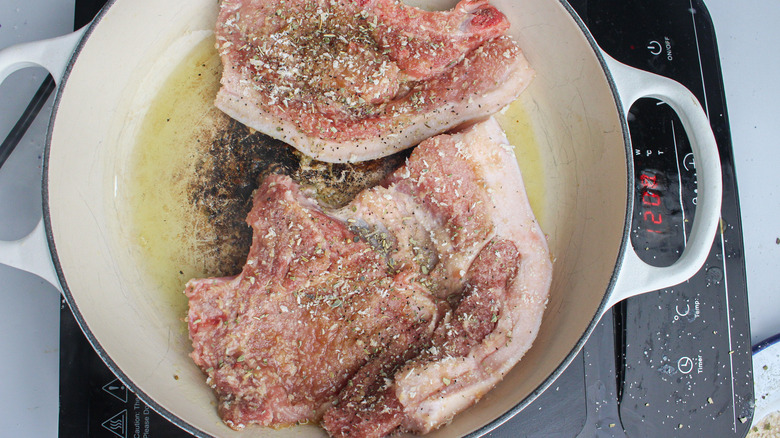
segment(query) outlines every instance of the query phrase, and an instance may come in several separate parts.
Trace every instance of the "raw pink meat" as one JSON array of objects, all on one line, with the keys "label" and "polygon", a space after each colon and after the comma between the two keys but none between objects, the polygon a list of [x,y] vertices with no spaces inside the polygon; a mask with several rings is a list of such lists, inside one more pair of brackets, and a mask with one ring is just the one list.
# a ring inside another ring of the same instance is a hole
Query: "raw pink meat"
[{"label": "raw pink meat", "polygon": [[505,17],[485,0],[463,0],[451,11],[429,12],[391,0],[223,0],[216,30],[218,47],[223,61],[222,85],[215,102],[222,111],[248,126],[287,143],[318,160],[330,162],[362,161],[382,157],[415,145],[425,139],[468,121],[487,117],[515,99],[531,80],[533,73],[517,45],[504,34],[509,25]]},{"label": "raw pink meat", "polygon": [[[334,436],[381,436],[397,429],[419,433],[426,433],[446,423],[457,413],[478,401],[522,358],[537,334],[550,285],[552,269],[545,238],[532,213],[516,161],[498,124],[492,118],[458,134],[436,136],[417,147],[405,167],[394,174],[389,188],[414,198],[419,226],[428,232],[430,240],[414,241],[417,247],[429,247],[438,260],[429,270],[433,293],[451,306],[440,320],[429,343],[414,359],[393,363],[385,361],[384,377],[359,372],[340,394],[338,404],[324,415],[323,425]],[[371,388],[369,397],[360,388]]]},{"label": "raw pink meat", "polygon": [[227,424],[238,429],[249,423],[277,426],[318,419],[354,373],[374,355],[399,343],[406,345],[425,342],[437,315],[434,301],[412,273],[406,272],[394,275],[388,270],[384,257],[350,232],[344,224],[326,215],[301,193],[289,177],[275,175],[267,178],[257,192],[248,220],[254,231],[252,246],[242,273],[232,278],[193,280],[187,284],[186,293],[190,301],[188,319],[190,336],[193,341],[192,359],[208,373],[208,382],[219,396],[219,413]]},{"label": "raw pink meat", "polygon": [[220,414],[231,427],[240,428],[251,423],[274,426],[319,420],[332,436],[383,436],[396,430],[425,433],[445,423],[456,414],[477,401],[517,363],[535,339],[546,302],[551,276],[551,264],[545,240],[528,204],[518,166],[497,123],[492,118],[458,133],[437,136],[418,145],[406,163],[383,184],[361,192],[352,203],[339,210],[324,210],[309,200],[287,176],[269,176],[257,191],[248,221],[254,230],[254,240],[244,270],[235,278],[191,280],[185,291],[190,300],[189,327],[194,349],[192,358],[204,370],[220,401]]}]

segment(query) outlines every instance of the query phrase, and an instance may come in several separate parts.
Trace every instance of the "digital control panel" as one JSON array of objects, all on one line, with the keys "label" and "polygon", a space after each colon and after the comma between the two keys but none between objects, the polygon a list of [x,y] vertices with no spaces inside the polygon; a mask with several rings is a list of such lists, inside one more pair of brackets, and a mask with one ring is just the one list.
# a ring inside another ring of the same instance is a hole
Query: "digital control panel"
[{"label": "digital control panel", "polygon": [[[618,355],[618,399],[621,424],[627,436],[721,436],[726,430],[739,437],[751,421],[750,389],[743,383],[751,381],[745,366],[749,338],[732,330],[732,321],[747,318],[746,312],[737,315],[731,302],[735,293],[727,279],[732,248],[728,240],[733,229],[724,220],[713,241],[710,255],[704,267],[691,279],[676,286],[629,299],[617,306],[615,311],[618,328],[616,347]],[[680,120],[669,106],[655,99],[641,99],[631,107],[628,121],[631,134],[635,182],[631,241],[636,252],[645,262],[655,266],[668,266],[676,262],[685,248],[695,215],[698,194],[696,160]]]},{"label": "digital control panel", "polygon": [[631,133],[635,183],[634,192],[634,211],[631,238],[632,244],[641,259],[654,266],[668,266],[677,260],[685,247],[695,212],[697,197],[695,161],[685,132],[671,107],[656,99],[641,99],[630,108],[629,125]]}]

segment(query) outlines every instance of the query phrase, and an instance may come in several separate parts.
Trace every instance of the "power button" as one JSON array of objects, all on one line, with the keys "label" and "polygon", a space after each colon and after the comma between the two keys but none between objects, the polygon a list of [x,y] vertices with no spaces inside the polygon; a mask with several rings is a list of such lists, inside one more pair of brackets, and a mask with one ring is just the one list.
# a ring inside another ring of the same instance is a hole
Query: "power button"
[{"label": "power button", "polygon": [[672,40],[668,37],[664,37],[663,42],[657,40],[653,40],[649,41],[646,47],[652,56],[657,56],[666,53],[666,59],[669,61],[673,61],[672,46]]},{"label": "power button", "polygon": [[653,40],[648,43],[647,48],[650,52],[651,54],[656,56],[661,54],[663,50],[663,47],[661,43],[657,41]]}]

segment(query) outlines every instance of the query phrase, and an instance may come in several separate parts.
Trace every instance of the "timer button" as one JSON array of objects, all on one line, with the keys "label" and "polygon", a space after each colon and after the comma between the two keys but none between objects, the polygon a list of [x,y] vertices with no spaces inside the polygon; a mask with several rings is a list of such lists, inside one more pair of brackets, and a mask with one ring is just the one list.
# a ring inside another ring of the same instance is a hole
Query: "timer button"
[{"label": "timer button", "polygon": [[692,372],[694,368],[694,362],[690,357],[684,356],[678,360],[677,367],[679,371],[683,374],[688,374]]}]

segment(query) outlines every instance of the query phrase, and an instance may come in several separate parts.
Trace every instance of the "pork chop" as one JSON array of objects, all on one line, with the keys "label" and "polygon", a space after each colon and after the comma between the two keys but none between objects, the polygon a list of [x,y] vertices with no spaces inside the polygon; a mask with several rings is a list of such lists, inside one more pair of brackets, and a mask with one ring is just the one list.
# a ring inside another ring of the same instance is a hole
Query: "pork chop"
[{"label": "pork chop", "polygon": [[[517,163],[497,122],[491,118],[458,134],[437,136],[420,144],[413,152],[406,166],[395,173],[388,183],[393,192],[413,197],[419,226],[426,230],[430,239],[406,239],[416,247],[432,246],[437,260],[430,270],[431,292],[448,303],[448,309],[440,319],[431,340],[414,359],[386,366],[384,372],[388,377],[359,372],[342,392],[335,407],[326,412],[322,425],[334,436],[382,436],[398,429],[419,433],[426,433],[446,423],[456,414],[476,402],[516,364],[530,347],[540,325],[551,280],[552,267],[545,238],[531,211]],[[409,231],[401,229],[400,236]]]},{"label": "pork chop", "polygon": [[403,165],[382,184],[362,192],[348,205],[338,210],[323,209],[310,200],[289,177],[268,176],[256,193],[248,221],[253,228],[253,244],[242,272],[234,278],[190,280],[185,291],[191,303],[188,318],[194,360],[205,372],[218,397],[221,417],[234,429],[250,423],[275,426],[318,420],[332,436],[383,436],[398,429],[425,434],[475,402],[494,386],[525,353],[538,332],[551,278],[551,265],[545,239],[528,205],[517,163],[497,122],[490,118],[459,133],[437,136],[420,144]]},{"label": "pork chop", "polygon": [[533,72],[516,44],[504,34],[509,26],[505,16],[484,0],[462,0],[453,10],[431,12],[408,6],[396,0],[222,0],[216,30],[217,44],[223,63],[222,86],[216,98],[216,106],[241,123],[287,143],[320,161],[333,162],[362,161],[382,157],[415,145],[425,139],[468,121],[487,117],[515,99],[531,80]]}]

